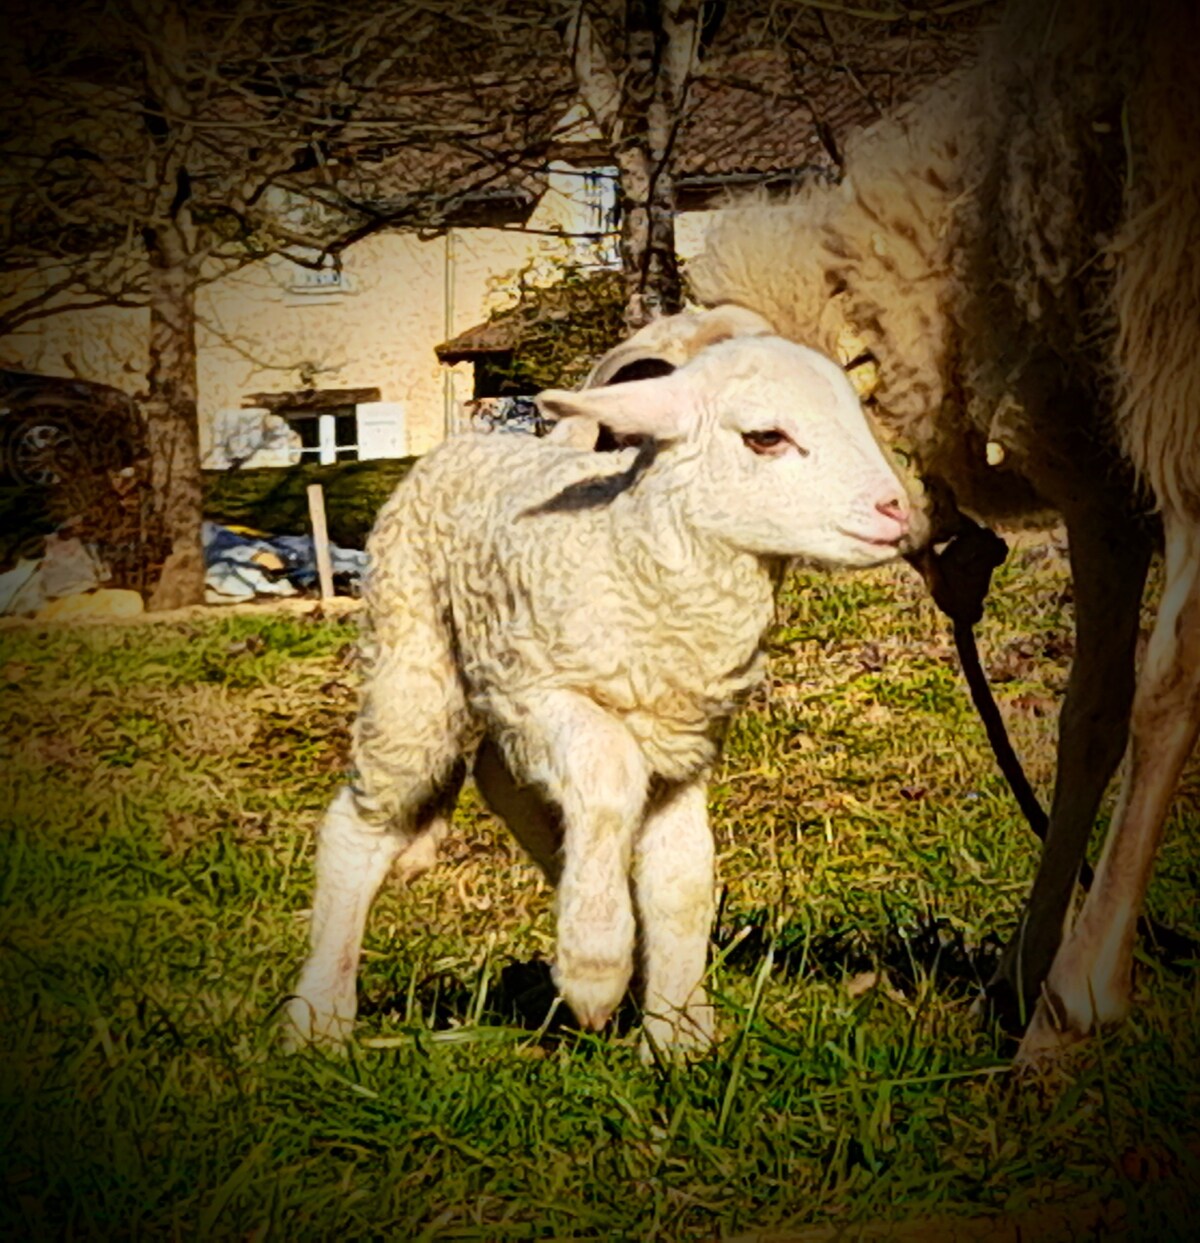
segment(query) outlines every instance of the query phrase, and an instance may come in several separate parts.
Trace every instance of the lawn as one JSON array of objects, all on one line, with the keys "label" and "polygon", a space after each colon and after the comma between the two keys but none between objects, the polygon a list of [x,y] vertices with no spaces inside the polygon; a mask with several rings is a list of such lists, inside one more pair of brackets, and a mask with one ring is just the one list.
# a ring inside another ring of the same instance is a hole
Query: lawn
[{"label": "lawn", "polygon": [[[406,889],[385,887],[367,930],[359,1040],[344,1059],[278,1051],[277,1012],[304,954],[314,823],[343,773],[356,692],[355,622],[282,614],[90,629],[0,631],[0,818],[0,1236],[7,1238],[418,1239],[828,1237],[892,1237],[868,1224],[937,1218],[914,1238],[962,1237],[957,1220],[1026,1221],[1023,1237],[1193,1238],[1200,1189],[1200,973],[1140,961],[1135,1018],[1045,1076],[1011,1071],[1002,1041],[971,1010],[999,938],[1011,931],[1035,860],[1034,844],[992,762],[941,623],[905,566],[836,579],[797,573],[788,582],[773,639],[773,680],[737,721],[711,791],[722,897],[711,970],[723,1042],[689,1069],[639,1064],[632,1009],[605,1035],[580,1035],[550,1009],[551,893],[468,789],[441,867]],[[1070,594],[1062,556],[1048,540],[1023,542],[1003,569],[980,639],[1007,721],[1043,799],[1051,776],[1054,719],[1070,660]],[[1159,918],[1199,935],[1200,770],[1193,764],[1176,805],[1150,899]]]}]

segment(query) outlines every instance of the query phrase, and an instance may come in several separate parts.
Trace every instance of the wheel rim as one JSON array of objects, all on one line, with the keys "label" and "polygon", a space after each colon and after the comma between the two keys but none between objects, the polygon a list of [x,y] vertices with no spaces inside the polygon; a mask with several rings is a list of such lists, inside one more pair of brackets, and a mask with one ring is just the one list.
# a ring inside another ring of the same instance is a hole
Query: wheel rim
[{"label": "wheel rim", "polygon": [[65,429],[55,423],[41,423],[28,426],[19,433],[15,441],[12,454],[14,474],[23,482],[35,484],[51,484],[61,481],[62,456],[71,443],[71,436]]}]

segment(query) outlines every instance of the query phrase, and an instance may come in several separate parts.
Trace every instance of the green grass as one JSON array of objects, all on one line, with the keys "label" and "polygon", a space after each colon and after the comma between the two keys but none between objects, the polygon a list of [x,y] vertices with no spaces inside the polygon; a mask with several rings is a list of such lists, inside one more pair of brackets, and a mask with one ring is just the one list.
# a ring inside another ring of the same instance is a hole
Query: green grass
[{"label": "green grass", "polygon": [[[313,825],[343,771],[355,698],[354,623],[282,616],[229,617],[172,625],[0,633],[0,814],[0,1233],[3,1237],[315,1239],[710,1238],[838,1224],[1019,1214],[1044,1205],[1105,1205],[1144,1239],[1191,1238],[1200,1165],[1200,976],[1140,963],[1135,1018],[1045,1079],[1014,1074],[995,1035],[979,1028],[970,1005],[997,938],[1012,930],[1036,850],[992,764],[942,625],[905,568],[837,579],[796,575],[782,601],[770,683],[737,721],[711,791],[722,895],[712,973],[723,1043],[690,1069],[640,1066],[632,1013],[602,1037],[582,1036],[548,1015],[551,894],[468,790],[441,866],[409,888],[386,887],[371,916],[362,971],[360,1041],[343,1060],[278,1052],[275,1015],[304,953]],[[981,642],[1018,747],[1044,796],[1052,772],[1053,714],[1066,679],[1070,609],[1061,557],[1035,544],[1009,558]],[[1195,934],[1200,781],[1193,766],[1178,800],[1150,900],[1158,916]]]}]

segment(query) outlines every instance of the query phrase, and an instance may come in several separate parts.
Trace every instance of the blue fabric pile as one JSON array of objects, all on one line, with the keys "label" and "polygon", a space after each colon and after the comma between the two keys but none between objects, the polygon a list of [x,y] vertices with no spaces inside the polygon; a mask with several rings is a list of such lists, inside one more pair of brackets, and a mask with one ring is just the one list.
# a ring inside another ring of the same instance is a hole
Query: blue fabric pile
[{"label": "blue fabric pile", "polygon": [[[310,589],[317,583],[316,557],[311,535],[266,536],[205,521],[201,529],[206,561],[206,600],[211,603],[230,602],[264,596],[292,596]],[[366,552],[330,545],[330,552],[335,584],[341,594],[359,595],[368,561]]]}]

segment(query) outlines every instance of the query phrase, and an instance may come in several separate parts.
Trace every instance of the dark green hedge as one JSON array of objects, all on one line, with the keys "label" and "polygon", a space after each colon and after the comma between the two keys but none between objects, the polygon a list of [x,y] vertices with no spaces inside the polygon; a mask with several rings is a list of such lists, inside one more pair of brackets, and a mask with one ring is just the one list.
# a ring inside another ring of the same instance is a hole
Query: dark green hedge
[{"label": "dark green hedge", "polygon": [[[204,472],[205,516],[220,523],[244,525],[269,534],[304,534],[310,531],[306,488],[315,481],[323,485],[330,538],[341,547],[362,548],[380,507],[415,462],[415,457],[284,468]],[[14,485],[0,488],[0,571],[11,567],[20,556],[36,558],[42,556],[45,536],[57,528],[45,489]]]},{"label": "dark green hedge", "polygon": [[205,472],[205,517],[226,524],[240,524],[272,534],[303,534],[310,530],[306,487],[315,482],[323,486],[330,538],[335,544],[352,548],[362,548],[380,507],[417,459],[405,458],[279,468]]}]

